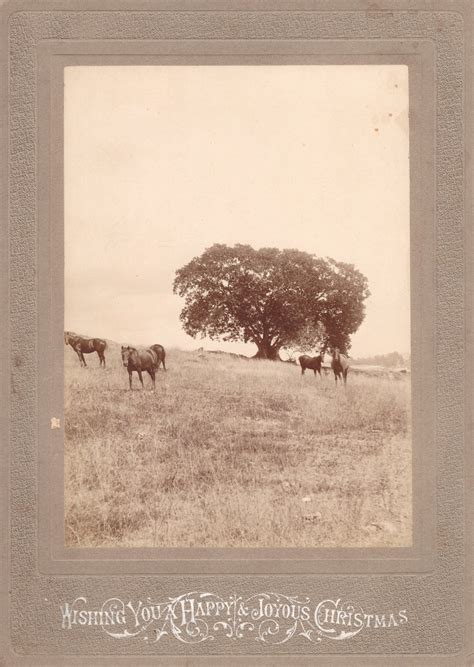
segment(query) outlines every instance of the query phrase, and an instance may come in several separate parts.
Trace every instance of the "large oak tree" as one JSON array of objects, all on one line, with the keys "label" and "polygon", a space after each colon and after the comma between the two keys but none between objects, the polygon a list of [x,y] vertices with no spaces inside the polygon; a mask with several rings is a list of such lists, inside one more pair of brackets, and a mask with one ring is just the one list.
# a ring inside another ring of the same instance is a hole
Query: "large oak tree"
[{"label": "large oak tree", "polygon": [[279,359],[279,349],[294,345],[303,332],[314,331],[314,344],[326,349],[331,346],[337,346],[346,353],[350,346],[350,335],[356,331],[364,319],[364,301],[369,295],[367,279],[352,265],[321,258],[298,250],[269,248],[256,250],[247,245],[228,246],[216,243],[177,271],[173,286],[174,292],[185,298],[185,304],[180,316],[185,332],[194,337],[198,335],[226,341],[254,342],[257,347],[256,358]]}]

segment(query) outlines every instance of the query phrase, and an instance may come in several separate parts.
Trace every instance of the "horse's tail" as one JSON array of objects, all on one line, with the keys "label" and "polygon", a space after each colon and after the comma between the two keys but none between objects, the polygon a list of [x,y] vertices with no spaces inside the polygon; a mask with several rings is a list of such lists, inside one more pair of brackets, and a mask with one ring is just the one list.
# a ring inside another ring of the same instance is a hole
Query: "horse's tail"
[{"label": "horse's tail", "polygon": [[165,349],[162,345],[158,345],[155,347],[159,348],[159,352],[156,350],[158,358],[158,364],[157,368],[159,368],[160,364],[162,364],[164,370],[166,371],[165,358],[166,360],[166,353]]},{"label": "horse's tail", "polygon": [[152,347],[149,347],[147,351],[151,356],[152,362],[152,366],[156,368],[157,369],[158,368],[160,363],[160,359],[158,354],[156,350]]},{"label": "horse's tail", "polygon": [[159,344],[155,344],[151,346],[151,348],[156,353],[158,362],[157,367],[158,369],[161,363],[162,364],[165,371],[166,369],[165,361],[166,355],[166,354],[165,350],[163,346]]}]

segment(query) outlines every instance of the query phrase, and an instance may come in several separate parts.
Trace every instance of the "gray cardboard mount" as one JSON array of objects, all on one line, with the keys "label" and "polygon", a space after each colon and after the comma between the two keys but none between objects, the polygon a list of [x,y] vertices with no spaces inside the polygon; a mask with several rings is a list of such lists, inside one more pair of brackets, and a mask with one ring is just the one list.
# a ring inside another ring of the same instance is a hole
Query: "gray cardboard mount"
[{"label": "gray cardboard mount", "polygon": [[[471,133],[472,20],[471,3],[441,1],[379,2],[297,0],[293,2],[167,2],[87,0],[76,2],[10,2],[2,6],[2,260],[2,473],[1,497],[2,519],[1,656],[6,664],[54,665],[145,664],[299,664],[456,665],[473,664],[472,581],[472,302]],[[67,64],[394,63],[409,67],[410,120],[413,443],[413,546],[406,549],[64,549],[63,506],[62,429],[51,429],[51,416],[63,417],[63,243],[62,72]],[[75,610],[104,611],[114,605],[124,614],[114,627],[97,624],[98,614],[68,627],[63,611],[76,600]],[[362,629],[344,620],[328,625],[332,609],[350,609],[374,616]],[[314,611],[323,602],[329,610],[321,627],[315,623]],[[140,600],[148,610],[135,617]],[[269,615],[258,617],[266,603]]]}]

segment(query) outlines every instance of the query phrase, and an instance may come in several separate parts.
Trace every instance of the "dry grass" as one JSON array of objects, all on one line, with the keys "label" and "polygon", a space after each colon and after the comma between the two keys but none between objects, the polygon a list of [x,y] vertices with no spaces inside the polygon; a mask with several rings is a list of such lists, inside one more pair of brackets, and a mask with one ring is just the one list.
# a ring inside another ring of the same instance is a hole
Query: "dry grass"
[{"label": "dry grass", "polygon": [[75,354],[66,347],[66,423],[65,458],[66,533],[68,546],[206,546],[235,547],[408,546],[411,542],[411,444],[409,430],[409,378],[394,379],[349,375],[347,390],[336,388],[331,376],[315,379],[311,373],[301,377],[298,367],[288,364],[168,350],[169,373],[158,373],[156,392],[151,391],[151,381],[147,375],[143,392],[134,373],[134,391],[128,391],[128,374],[121,364],[119,347],[109,346],[106,370],[100,369],[96,355],[87,357],[88,368],[80,368]]}]

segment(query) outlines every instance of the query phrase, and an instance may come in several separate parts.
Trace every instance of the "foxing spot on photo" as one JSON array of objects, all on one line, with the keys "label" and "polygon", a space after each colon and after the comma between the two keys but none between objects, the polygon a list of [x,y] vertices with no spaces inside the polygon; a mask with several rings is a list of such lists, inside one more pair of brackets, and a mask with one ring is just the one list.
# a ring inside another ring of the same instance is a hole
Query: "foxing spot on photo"
[{"label": "foxing spot on photo", "polygon": [[65,68],[65,320],[64,326],[65,412],[65,532],[68,547],[399,547],[412,545],[412,475],[410,339],[408,69],[402,65],[204,65],[183,66],[82,66]]}]

